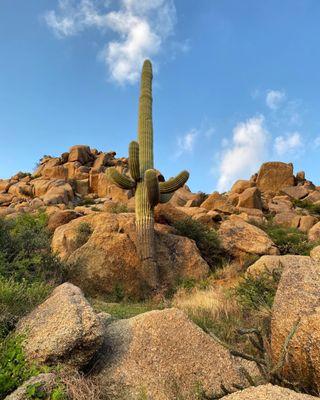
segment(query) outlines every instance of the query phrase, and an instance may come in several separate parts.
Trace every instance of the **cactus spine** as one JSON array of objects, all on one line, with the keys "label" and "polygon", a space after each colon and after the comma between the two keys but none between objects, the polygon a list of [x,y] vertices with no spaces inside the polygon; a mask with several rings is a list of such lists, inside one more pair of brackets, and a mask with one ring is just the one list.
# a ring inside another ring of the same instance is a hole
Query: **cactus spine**
[{"label": "cactus spine", "polygon": [[158,282],[156,259],[156,254],[154,224],[154,208],[159,202],[163,203],[169,201],[175,191],[184,185],[188,179],[189,173],[186,171],[181,172],[177,177],[171,178],[166,182],[158,182],[163,179],[159,178],[157,172],[154,168],[153,155],[153,133],[152,110],[152,65],[149,60],[145,60],[142,71],[140,91],[139,108],[138,135],[138,142],[132,141],[129,146],[129,167],[131,178],[125,175],[120,174],[115,168],[108,168],[107,173],[109,178],[120,187],[124,189],[131,189],[135,187],[135,203],[137,242],[139,255],[141,259],[144,276],[146,281],[150,287],[155,288]]}]

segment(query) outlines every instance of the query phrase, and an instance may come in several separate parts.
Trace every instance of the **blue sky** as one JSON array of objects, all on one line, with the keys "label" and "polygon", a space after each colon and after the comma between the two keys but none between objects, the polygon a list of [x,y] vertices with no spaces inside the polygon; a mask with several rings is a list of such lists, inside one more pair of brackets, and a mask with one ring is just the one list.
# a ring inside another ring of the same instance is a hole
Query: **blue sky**
[{"label": "blue sky", "polygon": [[148,56],[154,65],[154,108],[155,166],[168,177],[185,168],[191,172],[189,184],[193,191],[227,190],[236,179],[249,177],[266,160],[293,161],[296,171],[304,169],[308,178],[318,183],[320,140],[320,0],[104,0],[0,0],[0,126],[1,152],[0,177],[8,177],[20,170],[30,172],[43,154],[59,155],[75,144],[86,144],[104,151],[115,150],[119,156],[127,156],[127,145],[136,135],[138,98],[138,76],[142,60]]}]

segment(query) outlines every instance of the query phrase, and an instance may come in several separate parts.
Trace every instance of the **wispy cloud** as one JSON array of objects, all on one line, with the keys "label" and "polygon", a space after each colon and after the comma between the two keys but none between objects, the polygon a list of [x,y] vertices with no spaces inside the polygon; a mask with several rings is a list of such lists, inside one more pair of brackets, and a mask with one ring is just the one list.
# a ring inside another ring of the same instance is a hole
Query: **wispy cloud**
[{"label": "wispy cloud", "polygon": [[294,155],[295,154],[303,149],[303,143],[301,135],[299,132],[291,132],[293,133],[289,133],[284,136],[279,136],[275,138],[274,144],[274,148],[276,152],[279,156],[282,156],[288,154]]},{"label": "wispy cloud", "polygon": [[139,77],[139,72],[144,59],[156,56],[161,50],[167,38],[173,33],[176,20],[176,12],[173,0],[150,0],[146,1],[136,0],[120,0],[114,3],[118,5],[118,9],[111,9],[112,2],[100,0],[59,0],[57,10],[50,10],[45,15],[45,20],[48,25],[59,38],[76,35],[89,28],[95,28],[106,34],[112,31],[117,35],[117,39],[108,41],[101,53],[102,58],[106,64],[111,78],[118,83],[135,83]]},{"label": "wispy cloud", "polygon": [[176,157],[178,157],[185,153],[191,153],[193,150],[195,145],[196,139],[200,132],[196,129],[192,129],[186,133],[182,136],[178,137],[177,141],[178,147],[178,149],[176,153]]},{"label": "wispy cloud", "polygon": [[268,131],[264,125],[264,117],[261,115],[247,120],[247,121],[238,123],[233,130],[233,135],[231,144],[225,143],[226,147],[224,149],[220,161],[219,170],[220,176],[218,182],[218,191],[224,191],[228,190],[235,180],[246,177],[256,172],[262,161],[266,158],[267,152]]},{"label": "wispy cloud", "polygon": [[284,91],[274,90],[268,90],[266,94],[266,103],[269,108],[273,110],[277,110],[280,106],[285,100],[286,98],[286,94]]}]

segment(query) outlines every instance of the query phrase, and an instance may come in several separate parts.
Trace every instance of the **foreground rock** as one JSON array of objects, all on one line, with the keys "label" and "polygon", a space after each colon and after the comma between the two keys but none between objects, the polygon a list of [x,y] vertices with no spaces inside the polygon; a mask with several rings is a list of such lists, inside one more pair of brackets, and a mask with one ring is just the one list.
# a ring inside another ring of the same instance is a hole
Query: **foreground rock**
[{"label": "foreground rock", "polygon": [[286,268],[297,269],[301,267],[306,268],[312,268],[314,265],[314,261],[311,257],[307,256],[294,255],[270,256],[266,255],[263,256],[249,267],[246,272],[252,276],[257,277],[265,273],[269,273],[272,274],[275,270],[282,271]]},{"label": "foreground rock", "polygon": [[27,358],[41,363],[54,364],[61,362],[72,366],[79,367],[86,365],[102,343],[103,331],[102,323],[99,318],[94,312],[90,305],[84,297],[80,289],[69,283],[65,283],[56,288],[48,299],[27,316],[20,321],[17,329],[18,333],[25,335],[24,348]]},{"label": "foreground rock", "polygon": [[319,397],[316,397],[296,392],[282,387],[276,386],[270,384],[255,387],[251,387],[224,397],[222,398],[225,400],[309,400],[316,399]]},{"label": "foreground rock", "polygon": [[5,400],[28,400],[33,398],[28,392],[29,386],[36,386],[38,390],[38,393],[42,393],[44,396],[46,395],[48,397],[41,397],[42,398],[51,398],[50,395],[52,391],[56,385],[57,381],[57,376],[53,373],[42,373],[28,380],[22,385],[12,393],[5,398]]},{"label": "foreground rock", "polygon": [[[134,219],[134,215],[129,213],[115,214],[99,212],[79,218],[59,227],[55,231],[52,242],[53,251],[58,253],[62,258],[70,263],[70,276],[73,282],[90,294],[113,294],[120,289],[129,295],[137,297],[143,296],[145,283],[141,272],[140,263],[136,248],[137,243]],[[194,241],[187,238],[167,233],[163,225],[156,225],[157,245],[157,258],[161,285],[167,288],[174,286],[178,279],[192,278],[198,280],[206,277],[209,270],[207,263],[202,259]],[[84,237],[79,233],[84,225],[88,230],[88,234]]]},{"label": "foreground rock", "polygon": [[[227,388],[231,388],[232,384],[240,384],[244,382],[238,369],[241,361],[230,356],[229,352],[218,344],[189,320],[182,311],[175,309],[167,309],[162,311],[152,311],[127,320],[122,320],[110,323],[106,328],[105,345],[104,353],[100,352],[100,357],[96,362],[96,369],[95,373],[101,386],[109,387],[113,397],[122,396],[127,399],[135,399],[144,392],[145,398],[161,400],[171,400],[179,398],[188,399],[194,399],[197,387],[201,386],[208,395],[220,390],[220,384],[223,383]],[[253,366],[246,363],[249,368]]]},{"label": "foreground rock", "polygon": [[287,379],[299,383],[300,387],[310,388],[319,391],[320,387],[320,312],[319,304],[320,292],[320,264],[315,261],[304,263],[300,263],[293,265],[289,263],[284,269],[280,281],[275,298],[272,311],[271,336],[272,340],[271,347],[275,364],[279,361],[283,347],[285,341],[295,324],[300,320],[298,327],[295,334],[289,344],[288,353],[284,370],[284,374]]},{"label": "foreground rock", "polygon": [[240,257],[246,254],[252,254],[263,255],[265,254],[274,255],[278,254],[278,249],[266,233],[257,227],[246,222],[241,218],[233,214],[230,218],[222,223],[219,230],[219,234],[222,245],[226,251],[236,257]]}]

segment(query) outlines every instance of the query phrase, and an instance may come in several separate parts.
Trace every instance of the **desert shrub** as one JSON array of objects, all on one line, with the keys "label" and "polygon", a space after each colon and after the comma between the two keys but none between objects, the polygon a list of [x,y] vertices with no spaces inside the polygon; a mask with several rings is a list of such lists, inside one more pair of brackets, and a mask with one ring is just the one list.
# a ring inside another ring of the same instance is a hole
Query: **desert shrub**
[{"label": "desert shrub", "polygon": [[50,234],[46,227],[47,221],[47,217],[43,212],[35,215],[27,214],[22,214],[16,218],[11,220],[0,219],[0,276],[12,278],[18,281],[26,280],[29,281],[58,281],[63,279],[64,270],[64,266],[56,256],[51,252],[50,243],[51,239]]},{"label": "desert shrub", "polygon": [[37,375],[41,372],[45,372],[43,368],[41,369],[35,365],[31,365],[26,361],[22,346],[23,337],[13,335],[6,338],[4,341],[0,342],[0,400],[4,399],[9,394],[21,385],[25,381],[33,376]]},{"label": "desert shrub", "polygon": [[188,217],[188,218],[176,222],[174,226],[178,232],[179,235],[187,237],[195,241],[200,251],[202,256],[207,262],[212,269],[214,269],[223,264],[224,260],[224,254],[221,247],[217,232],[212,228],[210,228],[200,222]]},{"label": "desert shrub", "polygon": [[33,282],[29,283],[25,281],[20,282],[16,281],[12,278],[5,278],[0,276],[0,340],[6,336],[15,326],[16,322],[23,316],[29,312],[46,298],[52,289],[52,285],[42,282]]},{"label": "desert shrub", "polygon": [[295,228],[287,228],[279,226],[271,222],[257,226],[264,230],[273,241],[279,249],[281,255],[289,254],[302,255],[309,255],[310,250],[314,247],[315,244],[308,241],[307,233],[302,232]]},{"label": "desert shrub", "polygon": [[93,231],[89,223],[85,222],[83,222],[79,224],[77,228],[76,239],[75,239],[77,248],[78,247],[80,247],[85,244],[88,240]]},{"label": "desert shrub", "polygon": [[109,208],[108,207],[108,211],[111,213],[119,214],[120,213],[125,213],[129,212],[127,205],[118,203],[116,203]]},{"label": "desert shrub", "polygon": [[247,309],[256,310],[263,308],[267,308],[271,309],[279,282],[281,274],[280,270],[277,269],[271,272],[266,271],[257,276],[254,277],[250,275],[245,276],[234,290],[238,300],[241,305]]},{"label": "desert shrub", "polygon": [[92,306],[96,312],[106,312],[112,315],[112,317],[121,319],[126,318],[130,318],[135,316],[152,310],[159,309],[163,309],[164,305],[160,304],[144,303],[132,303],[128,302],[112,303],[105,302],[101,300],[92,300]]},{"label": "desert shrub", "polygon": [[97,212],[101,211],[101,209],[97,208],[99,207],[94,206],[90,208],[92,209],[90,210]]},{"label": "desert shrub", "polygon": [[27,387],[26,392],[26,396],[28,400],[42,400],[40,399],[47,400],[68,400],[68,395],[67,397],[66,389],[63,384],[59,383],[48,393],[43,387],[43,386],[40,381],[39,383],[32,384]]},{"label": "desert shrub", "polygon": [[80,206],[84,206],[95,205],[95,203],[94,199],[90,198],[83,198],[78,201],[78,205]]},{"label": "desert shrub", "polygon": [[320,204],[314,204],[308,201],[304,200],[293,199],[292,201],[296,208],[297,207],[302,208],[307,210],[309,213],[313,214],[320,215]]}]

